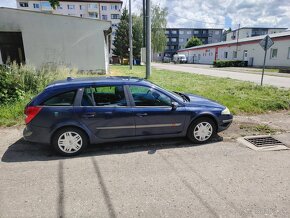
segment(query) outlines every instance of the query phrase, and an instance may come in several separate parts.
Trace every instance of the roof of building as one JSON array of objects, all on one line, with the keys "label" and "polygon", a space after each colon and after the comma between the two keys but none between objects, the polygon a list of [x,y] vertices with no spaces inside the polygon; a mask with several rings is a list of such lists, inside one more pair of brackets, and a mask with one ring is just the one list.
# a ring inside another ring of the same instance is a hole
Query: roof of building
[{"label": "roof of building", "polygon": [[238,28],[236,29],[231,31],[231,32],[236,31],[242,29],[282,29],[286,30],[289,28],[279,27],[240,27],[242,28]]},{"label": "roof of building", "polygon": [[44,13],[40,11],[36,11],[24,9],[13,8],[1,7],[0,6],[0,10],[9,10],[17,12],[18,11],[26,13],[34,13],[46,16],[60,16],[69,18],[74,19],[88,20],[96,22],[109,23],[111,23],[111,21],[108,21],[99,19],[91,18],[81,17],[69,15],[56,14],[50,13]]},{"label": "roof of building", "polygon": [[[206,48],[211,47],[224,45],[237,44],[237,40],[233,40],[229,41],[224,41],[222,42],[209,44],[198,46],[178,50],[177,52],[180,52],[185,51],[198,49],[202,48]],[[264,36],[266,35],[263,35],[259,36],[251,37],[239,39],[238,43],[243,43],[248,42],[261,40],[266,37]],[[269,35],[272,39],[286,37],[290,37],[290,31],[285,31],[285,32],[270,34]]]},{"label": "roof of building", "polygon": [[[58,0],[61,2],[86,2],[101,3],[121,3],[122,5],[123,1],[121,0]],[[37,0],[40,1],[46,1],[47,3],[47,0]],[[28,1],[36,1],[34,0],[25,0]],[[19,1],[21,0],[16,0]]]}]

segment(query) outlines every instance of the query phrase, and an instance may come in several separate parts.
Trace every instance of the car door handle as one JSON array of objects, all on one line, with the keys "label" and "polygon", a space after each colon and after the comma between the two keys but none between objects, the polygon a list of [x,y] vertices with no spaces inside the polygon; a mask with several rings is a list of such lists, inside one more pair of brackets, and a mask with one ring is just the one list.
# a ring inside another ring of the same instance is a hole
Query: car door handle
[{"label": "car door handle", "polygon": [[87,114],[83,114],[82,117],[85,118],[94,118],[96,115],[96,113],[85,113]]},{"label": "car door handle", "polygon": [[137,113],[136,116],[141,117],[147,116],[149,114],[145,113]]}]

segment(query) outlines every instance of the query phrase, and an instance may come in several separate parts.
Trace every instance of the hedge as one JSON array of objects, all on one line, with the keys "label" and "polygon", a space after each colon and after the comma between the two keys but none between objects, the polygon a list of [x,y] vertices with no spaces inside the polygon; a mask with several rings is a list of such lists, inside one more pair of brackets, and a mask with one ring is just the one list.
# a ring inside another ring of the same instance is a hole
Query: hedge
[{"label": "hedge", "polygon": [[213,66],[216,67],[247,67],[248,65],[248,61],[234,60],[236,61],[228,61],[216,60],[215,62],[214,60]]}]

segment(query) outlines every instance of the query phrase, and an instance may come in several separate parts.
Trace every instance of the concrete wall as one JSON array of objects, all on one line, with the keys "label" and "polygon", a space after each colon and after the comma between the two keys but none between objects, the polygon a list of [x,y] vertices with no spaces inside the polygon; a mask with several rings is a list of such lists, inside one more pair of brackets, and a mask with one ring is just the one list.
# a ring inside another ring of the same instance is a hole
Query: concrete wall
[{"label": "concrete wall", "polygon": [[[194,57],[194,63],[208,64],[212,64],[215,59],[215,52],[217,52],[216,60],[243,60],[247,61],[251,58],[253,58],[253,66],[259,67],[263,65],[264,51],[258,43],[258,41],[252,41],[254,42],[243,43],[238,46],[237,54],[237,58],[234,58],[234,51],[236,51],[237,47],[235,43],[234,44],[218,45],[201,48],[192,49],[178,52],[178,53],[185,54],[188,58],[188,59],[191,64]],[[274,44],[268,51],[266,59],[266,67],[290,67],[290,59],[289,55],[290,47],[290,36],[286,36],[288,37],[273,38]],[[278,49],[277,58],[270,58],[271,53],[271,49]],[[244,56],[246,50],[247,52],[247,57]],[[227,52],[227,59],[225,56],[225,52]]]},{"label": "concrete wall", "polygon": [[108,68],[108,49],[105,38],[104,30],[108,30],[111,26],[111,22],[88,19],[83,19],[74,17],[55,15],[12,9],[0,8],[0,31],[13,32],[22,32],[25,56],[27,64],[31,64],[37,67],[47,64],[62,64],[68,67],[83,70],[106,71]]}]

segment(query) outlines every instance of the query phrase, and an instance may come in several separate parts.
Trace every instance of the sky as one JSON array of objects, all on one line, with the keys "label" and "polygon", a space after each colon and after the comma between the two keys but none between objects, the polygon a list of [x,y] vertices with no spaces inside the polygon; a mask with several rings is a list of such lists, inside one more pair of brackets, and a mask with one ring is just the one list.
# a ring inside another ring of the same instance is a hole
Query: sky
[{"label": "sky", "polygon": [[[243,27],[247,26],[260,27],[285,27],[290,28],[290,0],[151,0],[153,4],[158,4],[162,7],[168,7],[168,22],[167,26],[173,28],[184,27],[193,28],[191,27],[199,28],[203,27],[210,28],[223,28],[228,29],[230,26],[233,30],[237,28],[239,23]],[[134,13],[138,13],[142,8],[142,0],[132,0],[132,8]],[[16,7],[16,3],[15,0],[0,0],[0,7]],[[129,4],[129,0],[123,0],[124,6]]]}]

